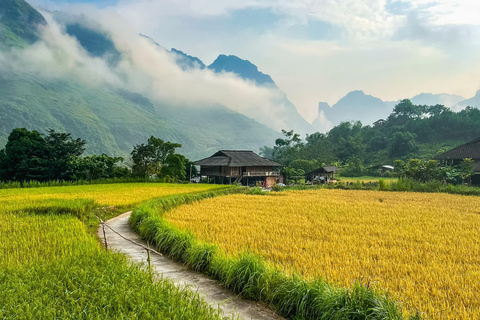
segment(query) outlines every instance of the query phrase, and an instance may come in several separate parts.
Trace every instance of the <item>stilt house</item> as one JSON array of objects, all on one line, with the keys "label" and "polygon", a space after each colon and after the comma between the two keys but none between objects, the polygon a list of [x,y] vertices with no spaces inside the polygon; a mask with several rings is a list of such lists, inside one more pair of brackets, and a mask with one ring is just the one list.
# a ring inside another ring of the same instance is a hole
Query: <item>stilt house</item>
[{"label": "stilt house", "polygon": [[281,164],[267,159],[260,156],[251,151],[221,150],[210,157],[195,162],[196,165],[200,166],[200,175],[208,177],[209,180],[218,183],[240,183],[244,185],[251,185],[261,181],[267,188],[272,186],[279,182],[283,182],[283,178],[280,173]]},{"label": "stilt house", "polygon": [[480,138],[479,138],[459,146],[435,157],[435,160],[438,160],[454,166],[458,165],[466,158],[471,158],[474,162],[474,168],[475,174],[471,178],[471,183],[475,185],[480,185]]}]

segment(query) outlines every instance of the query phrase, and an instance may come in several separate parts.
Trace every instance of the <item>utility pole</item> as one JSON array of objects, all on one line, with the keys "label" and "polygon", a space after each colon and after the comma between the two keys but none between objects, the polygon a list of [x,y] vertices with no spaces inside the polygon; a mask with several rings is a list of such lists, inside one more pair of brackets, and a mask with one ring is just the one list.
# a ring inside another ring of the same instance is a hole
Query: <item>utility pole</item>
[{"label": "utility pole", "polygon": [[190,166],[190,181],[189,179],[190,183],[192,179],[192,163]]}]

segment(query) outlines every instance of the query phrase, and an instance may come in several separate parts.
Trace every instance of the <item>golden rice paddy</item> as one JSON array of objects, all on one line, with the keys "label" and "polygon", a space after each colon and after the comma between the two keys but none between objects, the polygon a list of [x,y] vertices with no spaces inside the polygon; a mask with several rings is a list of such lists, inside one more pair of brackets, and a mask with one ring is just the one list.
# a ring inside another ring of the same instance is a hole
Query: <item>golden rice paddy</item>
[{"label": "golden rice paddy", "polygon": [[84,211],[85,201],[92,200],[99,206],[111,206],[126,207],[149,199],[171,195],[195,192],[218,188],[220,186],[210,185],[188,185],[149,183],[127,183],[122,184],[91,185],[21,189],[8,189],[0,190],[0,272],[2,267],[13,267],[32,263],[53,261],[70,256],[81,249],[85,253],[99,248],[94,237],[89,234],[84,224],[73,215],[52,215],[56,208],[74,208]]},{"label": "golden rice paddy", "polygon": [[233,195],[210,199],[177,208],[165,215],[169,221],[182,228],[191,230],[194,235],[207,242],[216,243],[226,252],[233,255],[245,249],[263,256],[270,264],[288,273],[296,272],[308,279],[321,278],[336,284],[349,287],[356,281],[388,292],[396,299],[402,302],[406,310],[413,311],[418,308],[427,319],[480,319],[480,198],[464,196],[441,194],[335,190],[317,190],[313,191],[294,191],[275,194],[269,196]]},{"label": "golden rice paddy", "polygon": [[17,210],[30,205],[61,200],[77,200],[82,199],[89,200],[93,200],[100,205],[121,207],[134,205],[149,199],[177,194],[197,192],[219,188],[220,186],[200,184],[191,184],[185,185],[161,183],[121,183],[117,184],[84,185],[76,186],[47,187],[35,188],[13,189],[0,190],[0,214],[13,210]]}]

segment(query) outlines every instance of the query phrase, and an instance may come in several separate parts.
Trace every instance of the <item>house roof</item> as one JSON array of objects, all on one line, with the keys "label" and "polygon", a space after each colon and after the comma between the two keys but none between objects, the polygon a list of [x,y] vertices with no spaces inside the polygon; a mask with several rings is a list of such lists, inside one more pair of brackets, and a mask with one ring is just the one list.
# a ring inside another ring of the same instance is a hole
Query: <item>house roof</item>
[{"label": "house roof", "polygon": [[480,159],[480,138],[479,138],[459,146],[435,157],[436,160],[461,160],[467,158]]},{"label": "house roof", "polygon": [[252,151],[234,150],[221,150],[216,153],[210,157],[195,162],[196,165],[205,166],[219,166],[238,167],[247,166],[251,167],[260,166],[269,166],[278,167],[282,166],[281,164],[259,156]]},{"label": "house roof", "polygon": [[306,173],[306,175],[308,175],[320,173],[328,173],[337,172],[339,169],[335,166],[326,166],[314,170],[310,172]]}]

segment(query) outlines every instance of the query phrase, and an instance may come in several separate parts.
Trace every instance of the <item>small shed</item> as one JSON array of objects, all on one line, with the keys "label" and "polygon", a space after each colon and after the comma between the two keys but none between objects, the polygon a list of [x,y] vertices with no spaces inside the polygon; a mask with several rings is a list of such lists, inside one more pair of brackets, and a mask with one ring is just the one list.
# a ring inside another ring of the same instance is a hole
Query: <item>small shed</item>
[{"label": "small shed", "polygon": [[336,173],[339,169],[335,166],[326,166],[314,170],[310,172],[306,173],[305,178],[306,182],[311,182],[312,184],[319,183],[326,183],[335,179],[335,175]]}]

